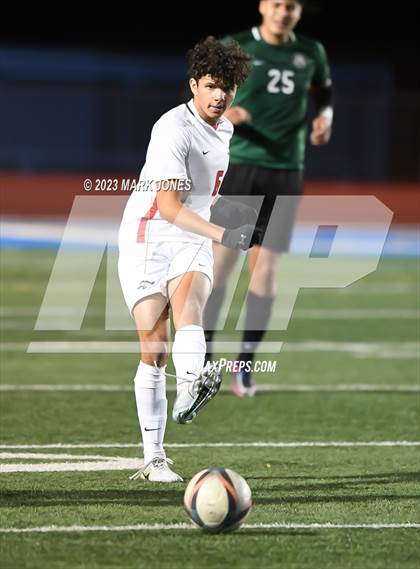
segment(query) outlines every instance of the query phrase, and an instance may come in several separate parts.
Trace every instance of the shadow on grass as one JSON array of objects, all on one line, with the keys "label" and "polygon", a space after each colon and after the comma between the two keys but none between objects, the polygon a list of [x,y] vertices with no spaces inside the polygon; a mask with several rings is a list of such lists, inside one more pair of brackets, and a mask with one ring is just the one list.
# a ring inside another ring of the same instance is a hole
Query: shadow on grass
[{"label": "shadow on grass", "polygon": [[[315,491],[319,490],[338,489],[348,489],[357,486],[383,485],[410,482],[420,482],[420,472],[391,472],[387,473],[383,473],[360,475],[328,476],[317,478],[309,476],[284,476],[272,477],[268,476],[256,477],[247,477],[247,481],[254,480],[272,480],[281,481],[283,480],[287,483],[276,486],[278,490],[286,491],[307,490]],[[335,482],[331,481],[323,482],[324,479],[328,480],[335,479]],[[318,480],[322,481],[311,483],[310,480]],[[293,484],[287,484],[293,480],[297,482]]]},{"label": "shadow on grass", "polygon": [[420,498],[420,494],[409,495],[405,494],[383,494],[379,495],[371,494],[347,495],[340,494],[338,495],[320,495],[298,496],[290,496],[286,495],[282,497],[278,496],[264,497],[255,497],[254,502],[255,505],[271,504],[296,504],[327,503],[358,503],[378,501],[392,501],[417,500]]},{"label": "shadow on grass", "polygon": [[420,471],[413,472],[396,472],[376,473],[357,475],[329,475],[317,477],[306,475],[290,475],[278,477],[263,476],[247,477],[248,480],[252,479],[257,480],[281,479],[284,480],[295,480],[334,479],[345,479],[352,480],[386,478],[394,478],[396,482],[414,480],[420,481]]},{"label": "shadow on grass", "polygon": [[153,506],[163,507],[175,505],[181,507],[183,500],[184,488],[179,490],[167,489],[162,490],[158,489],[154,490],[149,489],[127,490],[91,490],[79,491],[65,490],[43,491],[12,491],[2,492],[0,499],[0,507],[23,507],[27,506],[46,507],[63,506],[106,505]]}]

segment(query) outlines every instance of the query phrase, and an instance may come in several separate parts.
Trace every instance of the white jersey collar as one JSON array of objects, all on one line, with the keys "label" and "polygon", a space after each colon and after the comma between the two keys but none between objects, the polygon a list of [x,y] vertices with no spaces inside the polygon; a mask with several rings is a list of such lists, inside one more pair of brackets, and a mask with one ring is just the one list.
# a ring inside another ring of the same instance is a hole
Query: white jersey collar
[{"label": "white jersey collar", "polygon": [[[251,32],[253,36],[256,41],[261,41],[262,37],[258,27],[254,26],[251,30]],[[296,36],[294,32],[290,31],[288,40],[285,45],[296,42]]]}]

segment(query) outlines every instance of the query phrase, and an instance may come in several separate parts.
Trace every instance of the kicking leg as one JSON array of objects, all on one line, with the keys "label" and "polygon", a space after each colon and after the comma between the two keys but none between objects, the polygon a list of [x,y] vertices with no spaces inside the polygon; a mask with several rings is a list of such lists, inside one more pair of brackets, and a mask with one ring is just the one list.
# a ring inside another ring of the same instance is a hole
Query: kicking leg
[{"label": "kicking leg", "polygon": [[173,411],[173,419],[179,423],[191,422],[196,415],[216,394],[220,387],[222,377],[216,368],[209,368],[203,371],[206,345],[202,323],[202,316],[204,307],[211,289],[210,281],[205,274],[198,272],[188,272],[170,281],[168,288],[176,331],[172,352],[177,378],[177,396]]}]

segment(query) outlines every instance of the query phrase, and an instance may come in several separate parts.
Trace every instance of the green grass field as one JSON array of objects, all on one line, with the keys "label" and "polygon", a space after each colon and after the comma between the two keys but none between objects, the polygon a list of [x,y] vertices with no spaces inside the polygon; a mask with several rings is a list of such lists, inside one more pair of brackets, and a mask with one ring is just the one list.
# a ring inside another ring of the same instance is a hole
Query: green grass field
[{"label": "green grass field", "polygon": [[[199,470],[212,465],[232,468],[246,478],[253,492],[253,507],[244,527],[234,534],[208,535],[184,525],[177,528],[167,526],[189,522],[181,506],[185,484],[156,485],[128,479],[141,452],[134,399],[131,389],[137,354],[26,353],[29,342],[135,341],[134,332],[104,332],[103,318],[105,269],[101,269],[81,331],[33,331],[55,256],[54,250],[5,250],[1,252],[2,292],[0,459],[2,490],[0,512],[1,568],[9,568],[202,568],[258,567],[309,568],[418,568],[420,553],[419,527],[406,527],[420,523],[420,494],[419,443],[419,388],[419,266],[415,260],[382,260],[377,271],[344,290],[301,290],[288,331],[268,334],[268,339],[286,342],[282,353],[260,355],[258,359],[277,359],[277,372],[257,374],[256,381],[268,387],[253,399],[238,400],[226,389],[187,427],[167,421],[167,453],[186,482]],[[240,338],[232,329],[240,304],[236,302],[227,328],[217,339]],[[168,378],[169,409],[174,401],[174,379]],[[69,530],[52,532],[52,525]],[[33,530],[10,533],[11,528]]]}]

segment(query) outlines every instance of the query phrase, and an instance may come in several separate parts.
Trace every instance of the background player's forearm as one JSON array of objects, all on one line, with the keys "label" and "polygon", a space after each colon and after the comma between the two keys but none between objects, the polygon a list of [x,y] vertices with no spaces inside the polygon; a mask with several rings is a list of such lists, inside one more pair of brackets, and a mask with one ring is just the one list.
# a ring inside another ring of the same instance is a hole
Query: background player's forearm
[{"label": "background player's forearm", "polygon": [[244,108],[240,106],[233,106],[226,110],[224,115],[227,119],[231,121],[234,126],[237,126],[251,121],[252,117],[250,113]]},{"label": "background player's forearm", "polygon": [[327,119],[331,126],[333,117],[334,99],[334,91],[333,86],[331,80],[327,80],[325,84],[321,86],[316,88],[312,91],[312,95],[314,102],[317,116],[321,116]]}]

